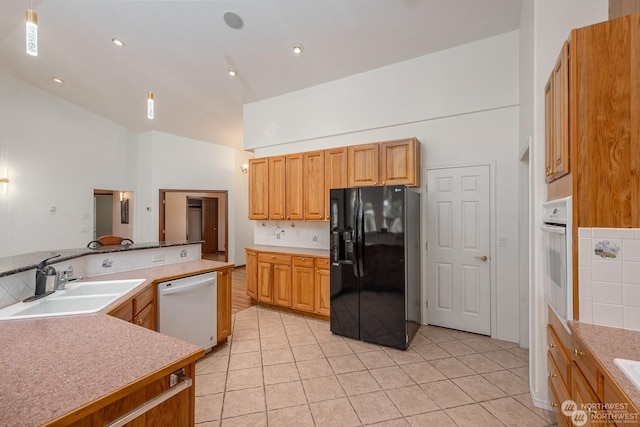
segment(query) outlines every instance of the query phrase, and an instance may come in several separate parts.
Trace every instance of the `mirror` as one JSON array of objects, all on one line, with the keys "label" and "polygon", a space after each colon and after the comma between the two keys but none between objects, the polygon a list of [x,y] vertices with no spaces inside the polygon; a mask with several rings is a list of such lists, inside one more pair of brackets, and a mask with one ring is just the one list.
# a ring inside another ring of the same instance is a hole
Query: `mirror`
[{"label": "mirror", "polygon": [[101,236],[109,235],[113,235],[133,240],[133,213],[134,194],[132,191],[120,190],[114,190],[94,189],[93,241]]}]

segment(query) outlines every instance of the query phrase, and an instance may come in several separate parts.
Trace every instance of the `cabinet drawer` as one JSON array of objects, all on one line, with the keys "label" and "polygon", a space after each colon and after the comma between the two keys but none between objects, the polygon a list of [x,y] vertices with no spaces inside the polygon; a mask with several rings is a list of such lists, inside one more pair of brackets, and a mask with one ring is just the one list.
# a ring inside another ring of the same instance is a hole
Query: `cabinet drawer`
[{"label": "cabinet drawer", "polygon": [[155,286],[148,286],[146,289],[134,297],[134,305],[133,309],[134,311],[134,315],[136,315],[154,300],[154,296]]},{"label": "cabinet drawer", "polygon": [[315,261],[315,267],[319,269],[329,269],[329,258],[316,258]]},{"label": "cabinet drawer", "polygon": [[565,347],[559,338],[554,329],[551,325],[547,325],[547,341],[550,355],[552,356],[558,369],[558,373],[567,387],[570,382],[571,359]]},{"label": "cabinet drawer", "polygon": [[258,253],[258,261],[263,262],[275,264],[282,264],[291,265],[292,259],[291,255],[286,255],[270,253]]},{"label": "cabinet drawer", "polygon": [[554,360],[552,353],[549,350],[547,353],[547,360],[548,378],[550,382],[553,386],[556,394],[559,400],[559,404],[571,398],[569,391],[569,383],[563,382],[562,378],[559,374],[559,369]]},{"label": "cabinet drawer", "polygon": [[555,416],[558,426],[563,427],[570,427],[572,423],[570,421],[561,411],[561,406],[563,401],[568,400],[564,397],[561,397],[558,392],[555,388],[554,383],[549,378],[548,385],[549,387],[552,410],[555,414]]},{"label": "cabinet drawer", "polygon": [[303,267],[313,267],[314,265],[314,258],[312,257],[301,257],[295,256],[297,257],[293,257],[293,264],[294,266]]}]

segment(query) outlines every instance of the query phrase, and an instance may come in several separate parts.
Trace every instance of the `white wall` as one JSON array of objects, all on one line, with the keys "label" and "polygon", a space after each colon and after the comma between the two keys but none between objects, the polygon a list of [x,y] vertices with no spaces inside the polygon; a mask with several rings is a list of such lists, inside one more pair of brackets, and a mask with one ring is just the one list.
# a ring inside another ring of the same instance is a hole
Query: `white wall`
[{"label": "white wall", "polygon": [[[132,133],[126,129],[6,74],[0,72],[0,170],[7,166],[10,179],[8,196],[0,195],[0,257],[41,250],[83,247],[93,238],[93,188],[134,188],[135,172],[125,167],[125,159],[133,153],[129,141]],[[81,232],[81,227],[88,227],[89,232]],[[49,209],[55,205],[55,212]]]},{"label": "white wall", "polygon": [[[415,136],[422,142],[422,178],[426,180],[426,168],[460,163],[489,162],[495,166],[497,229],[492,231],[493,237],[506,236],[510,247],[495,248],[497,323],[491,335],[504,340],[518,341],[519,327],[517,272],[517,185],[518,145],[518,35],[517,31],[411,60],[289,94],[246,105],[244,121],[245,148],[254,147],[256,157]],[[315,233],[317,226],[299,222],[294,229],[303,236]],[[257,226],[254,240],[261,242],[264,238],[262,228]],[[423,266],[423,296],[426,295],[426,270]],[[277,241],[271,238],[271,244],[286,244],[287,238]],[[421,191],[424,205],[426,194],[423,186]],[[426,231],[422,238],[422,248],[426,240]],[[328,225],[324,224],[325,231],[328,236]]]},{"label": "white wall", "polygon": [[[84,247],[93,237],[93,189],[134,189],[135,201],[130,207],[130,219],[134,225],[133,238],[134,242],[154,242],[158,240],[158,189],[210,189],[227,190],[229,195],[229,260],[244,265],[244,246],[252,242],[252,226],[247,219],[247,177],[240,172],[240,167],[252,154],[217,145],[155,132],[138,134],[11,76],[0,72],[0,175],[7,166],[10,181],[8,195],[0,195],[0,257],[36,251]],[[55,206],[55,211],[51,213],[50,206]]]},{"label": "white wall", "polygon": [[[544,87],[554,65],[563,42],[569,37],[570,30],[606,20],[608,16],[608,0],[523,0],[521,28],[532,26],[533,30],[526,33],[527,41],[521,44],[521,56],[533,58],[533,74],[524,73],[523,88],[533,87],[533,93],[522,97],[523,104],[521,108],[527,112],[520,135],[520,145],[524,144],[524,139],[531,135],[530,166],[532,183],[530,237],[531,292],[530,309],[530,386],[534,403],[547,406],[546,347],[546,314],[541,280],[542,274],[542,257],[540,251],[542,239],[541,234],[538,230],[541,222],[541,204],[546,198],[546,186],[544,182]],[[529,92],[523,89],[523,93]]]}]

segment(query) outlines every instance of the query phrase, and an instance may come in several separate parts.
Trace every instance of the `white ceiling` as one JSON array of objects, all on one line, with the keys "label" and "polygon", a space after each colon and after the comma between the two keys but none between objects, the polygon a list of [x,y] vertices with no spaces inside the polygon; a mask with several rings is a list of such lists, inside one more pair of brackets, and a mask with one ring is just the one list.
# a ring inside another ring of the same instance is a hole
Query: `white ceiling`
[{"label": "white ceiling", "polygon": [[[71,0],[0,0],[0,69],[137,132],[154,130],[238,148],[242,148],[242,105],[322,83],[517,29],[519,25],[520,0],[237,0],[233,1]],[[25,53],[25,11],[32,7],[38,14],[39,55],[33,58]],[[243,19],[243,27],[238,30],[226,26],[222,16],[230,10]],[[146,98],[148,90],[155,93],[156,119],[146,119]],[[297,58],[290,52],[293,42],[301,42],[306,50]],[[116,48],[111,41],[114,36],[124,40],[126,48]],[[231,66],[240,72],[236,78],[228,77],[227,70]],[[52,82],[53,75],[65,81],[62,87]]]}]

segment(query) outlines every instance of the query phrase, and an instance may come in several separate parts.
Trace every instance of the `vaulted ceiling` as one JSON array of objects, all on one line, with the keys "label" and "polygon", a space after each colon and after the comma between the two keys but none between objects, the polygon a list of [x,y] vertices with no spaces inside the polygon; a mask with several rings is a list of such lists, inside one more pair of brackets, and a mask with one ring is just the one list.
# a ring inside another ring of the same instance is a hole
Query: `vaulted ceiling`
[{"label": "vaulted ceiling", "polygon": [[[136,132],[154,130],[238,148],[242,148],[242,105],[304,88],[517,29],[519,25],[520,0],[239,0],[232,1],[73,0],[3,0],[0,16],[0,69]],[[35,57],[25,54],[25,12],[30,7],[38,13],[39,55]],[[146,102],[148,90],[155,94],[155,120],[146,119]],[[224,14],[233,11],[241,20],[241,28],[235,29],[225,23]],[[292,45],[297,42],[304,46],[303,54],[297,56],[292,53]],[[123,40],[126,46],[120,49],[112,43],[113,37]],[[229,67],[237,70],[237,77],[228,76]],[[64,80],[62,85],[53,82],[52,76]]]}]

